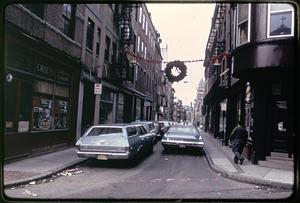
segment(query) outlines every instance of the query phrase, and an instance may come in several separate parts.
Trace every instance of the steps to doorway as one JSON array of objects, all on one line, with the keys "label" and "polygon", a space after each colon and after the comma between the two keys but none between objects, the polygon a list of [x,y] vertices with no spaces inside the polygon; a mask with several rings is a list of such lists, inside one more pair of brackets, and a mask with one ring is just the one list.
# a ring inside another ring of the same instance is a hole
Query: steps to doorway
[{"label": "steps to doorway", "polygon": [[294,170],[294,160],[293,158],[289,158],[287,153],[271,152],[271,156],[266,156],[266,160],[264,161],[260,161],[259,160],[258,165],[271,168],[279,169],[283,170],[292,171]]}]

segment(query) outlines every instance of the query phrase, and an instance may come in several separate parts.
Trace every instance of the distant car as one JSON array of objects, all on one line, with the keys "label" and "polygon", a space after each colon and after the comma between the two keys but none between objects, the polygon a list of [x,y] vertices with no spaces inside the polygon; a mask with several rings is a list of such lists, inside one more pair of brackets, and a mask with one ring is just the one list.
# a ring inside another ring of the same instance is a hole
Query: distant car
[{"label": "distant car", "polygon": [[157,136],[158,132],[156,126],[155,128],[154,122],[150,121],[134,121],[136,122],[131,122],[131,124],[136,124],[143,125],[145,128],[148,134],[149,133],[153,135],[152,138],[152,143],[154,144],[157,140]]},{"label": "distant car", "polygon": [[96,125],[89,128],[80,139],[76,142],[75,151],[79,157],[84,157],[93,158],[101,160],[116,159],[133,159],[135,160],[141,157],[144,153],[149,152],[150,154],[153,150],[153,146],[151,142],[152,135],[146,132],[145,128],[141,125],[125,124],[103,124],[101,125]]},{"label": "distant car", "polygon": [[162,135],[164,135],[168,130],[171,126],[171,125],[170,121],[160,121],[158,122],[162,124]]},{"label": "distant car", "polygon": [[188,125],[175,125],[177,126],[173,126],[166,132],[161,141],[162,146],[167,150],[173,148],[192,148],[200,150],[202,152],[204,146],[204,142],[198,130],[192,125],[186,126]]}]

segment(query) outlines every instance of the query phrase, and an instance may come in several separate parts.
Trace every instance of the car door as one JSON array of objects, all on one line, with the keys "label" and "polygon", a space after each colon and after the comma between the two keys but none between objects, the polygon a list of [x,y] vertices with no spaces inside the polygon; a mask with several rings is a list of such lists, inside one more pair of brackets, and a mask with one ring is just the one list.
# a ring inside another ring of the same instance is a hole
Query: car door
[{"label": "car door", "polygon": [[138,126],[137,128],[141,139],[143,143],[143,147],[144,146],[147,148],[151,146],[151,138],[149,132],[148,134],[144,126]]},{"label": "car door", "polygon": [[136,127],[134,126],[130,126],[126,128],[128,139],[130,150],[132,153],[137,154],[140,149],[142,146],[142,141],[140,137],[139,133]]}]

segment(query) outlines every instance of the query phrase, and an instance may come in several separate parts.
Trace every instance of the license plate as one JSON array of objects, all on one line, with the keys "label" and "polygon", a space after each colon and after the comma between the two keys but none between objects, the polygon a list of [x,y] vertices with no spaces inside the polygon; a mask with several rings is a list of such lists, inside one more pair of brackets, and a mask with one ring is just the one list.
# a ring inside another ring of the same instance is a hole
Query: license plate
[{"label": "license plate", "polygon": [[98,155],[97,158],[99,160],[107,160],[108,159],[107,155]]},{"label": "license plate", "polygon": [[182,144],[179,144],[179,148],[186,148],[186,145]]}]

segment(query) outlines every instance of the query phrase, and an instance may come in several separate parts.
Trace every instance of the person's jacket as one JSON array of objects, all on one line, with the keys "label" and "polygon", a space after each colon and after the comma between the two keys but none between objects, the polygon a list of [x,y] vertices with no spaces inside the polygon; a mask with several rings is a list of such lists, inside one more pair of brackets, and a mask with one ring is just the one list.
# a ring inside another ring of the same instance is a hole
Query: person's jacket
[{"label": "person's jacket", "polygon": [[244,144],[242,145],[246,144],[247,138],[248,137],[247,132],[245,128],[241,126],[237,126],[239,127],[235,127],[232,132],[230,136],[230,141],[232,141],[236,144]]}]

